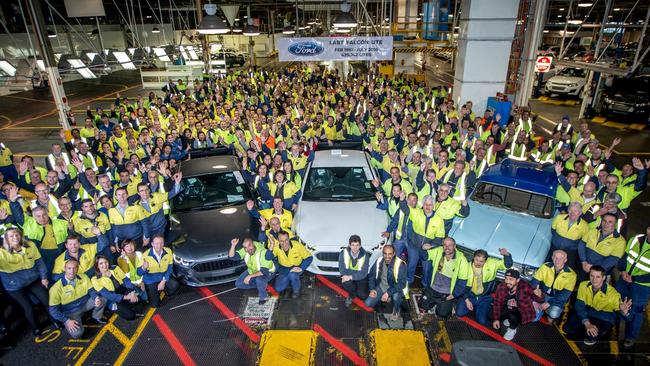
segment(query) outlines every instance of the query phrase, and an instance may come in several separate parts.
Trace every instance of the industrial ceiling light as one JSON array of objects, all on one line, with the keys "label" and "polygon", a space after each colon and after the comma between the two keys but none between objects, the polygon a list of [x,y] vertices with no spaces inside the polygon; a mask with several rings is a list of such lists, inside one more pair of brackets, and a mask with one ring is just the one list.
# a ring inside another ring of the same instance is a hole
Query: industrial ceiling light
[{"label": "industrial ceiling light", "polygon": [[56,38],[57,36],[57,35],[54,31],[48,30],[47,33],[48,38]]},{"label": "industrial ceiling light", "polygon": [[295,34],[295,29],[293,27],[289,26],[283,29],[282,33],[286,35],[291,35]]},{"label": "industrial ceiling light", "polygon": [[0,60],[0,71],[5,74],[11,77],[15,76],[16,74],[16,69],[9,61],[5,60]]},{"label": "industrial ceiling light", "polygon": [[208,15],[203,18],[198,27],[197,31],[202,34],[225,34],[231,32],[226,21],[216,14],[217,9],[217,5],[213,4],[204,4],[204,10]]},{"label": "industrial ceiling light", "polygon": [[579,25],[583,23],[583,21],[581,20],[569,20],[567,23],[575,25]]},{"label": "industrial ceiling light", "polygon": [[237,26],[235,26],[232,30],[233,33],[242,33],[243,31],[243,29],[241,27]]},{"label": "industrial ceiling light", "polygon": [[247,9],[247,14],[246,18],[247,20],[247,24],[244,28],[243,31],[243,35],[246,36],[256,36],[260,35],[260,32],[258,28],[253,24],[253,20],[250,15],[250,6],[248,6]]},{"label": "industrial ceiling light", "polygon": [[156,27],[155,26],[152,30],[152,33],[156,34],[160,33],[160,29]]},{"label": "industrial ceiling light", "polygon": [[578,4],[578,7],[590,7],[594,4],[591,2],[583,2]]},{"label": "industrial ceiling light", "polygon": [[353,28],[357,27],[358,23],[354,16],[350,13],[351,5],[348,3],[342,3],[340,7],[341,12],[334,18],[333,25],[336,28]]},{"label": "industrial ceiling light", "polygon": [[349,28],[335,28],[335,32],[337,33],[346,34],[351,32],[351,29]]}]

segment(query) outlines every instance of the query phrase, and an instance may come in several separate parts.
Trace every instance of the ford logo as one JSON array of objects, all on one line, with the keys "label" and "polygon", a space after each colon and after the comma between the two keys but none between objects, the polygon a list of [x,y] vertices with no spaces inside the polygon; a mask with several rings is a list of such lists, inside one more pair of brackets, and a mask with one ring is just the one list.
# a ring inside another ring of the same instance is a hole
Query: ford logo
[{"label": "ford logo", "polygon": [[319,54],[323,52],[324,48],[321,44],[314,42],[308,41],[310,42],[301,42],[293,44],[288,48],[289,52],[295,55],[300,56],[314,56]]}]

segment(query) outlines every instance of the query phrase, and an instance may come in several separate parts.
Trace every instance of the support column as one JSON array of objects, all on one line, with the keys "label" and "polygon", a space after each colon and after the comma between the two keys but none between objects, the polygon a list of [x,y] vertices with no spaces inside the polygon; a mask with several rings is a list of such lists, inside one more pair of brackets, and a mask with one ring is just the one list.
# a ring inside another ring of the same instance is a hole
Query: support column
[{"label": "support column", "polygon": [[461,4],[460,33],[458,39],[458,48],[455,69],[453,96],[454,101],[460,104],[472,100],[475,113],[482,114],[487,105],[487,98],[504,91],[512,42],[516,23],[519,0],[462,0]]},{"label": "support column", "polygon": [[529,23],[527,38],[527,47],[524,61],[523,76],[515,101],[515,105],[522,106],[527,106],[532,92],[533,86],[537,81],[533,76],[535,67],[537,52],[541,43],[546,20],[548,0],[536,0],[534,13],[535,17],[532,23]]},{"label": "support column", "polygon": [[43,59],[46,72],[48,76],[48,83],[52,93],[59,117],[59,122],[65,130],[70,130],[70,125],[68,119],[68,115],[69,109],[62,81],[59,74],[57,65],[47,33],[40,3],[38,0],[26,0],[27,10],[29,14],[39,48],[40,55]]}]

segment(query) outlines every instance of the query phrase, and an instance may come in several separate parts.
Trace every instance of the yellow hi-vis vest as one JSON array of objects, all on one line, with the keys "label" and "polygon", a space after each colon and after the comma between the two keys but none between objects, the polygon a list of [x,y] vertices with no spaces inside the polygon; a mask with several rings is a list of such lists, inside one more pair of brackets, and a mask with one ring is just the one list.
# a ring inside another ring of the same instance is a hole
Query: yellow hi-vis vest
[{"label": "yellow hi-vis vest", "polygon": [[365,252],[361,257],[361,252],[359,253],[360,257],[357,261],[356,266],[352,266],[352,259],[347,249],[347,248],[343,250],[343,256],[345,267],[350,270],[353,270],[358,271],[362,269],[365,263],[366,257]]},{"label": "yellow hi-vis vest", "polygon": [[526,159],[526,145],[522,143],[523,144],[518,144],[517,145],[516,140],[513,140],[508,151],[508,158],[520,161],[525,161]]},{"label": "yellow hi-vis vest", "polygon": [[[393,267],[393,271],[394,279],[396,283],[398,282],[400,265],[403,261],[402,259],[396,256],[395,258],[394,256]],[[381,258],[376,261],[376,266],[375,270],[376,278],[379,278],[379,272],[382,261],[383,263],[383,258]],[[408,281],[402,292],[406,299],[409,299],[409,296]]]},{"label": "yellow hi-vis vest", "polygon": [[[464,172],[459,178],[454,188],[454,192],[453,199],[458,201],[462,201],[466,199],[466,179],[467,173]],[[445,174],[443,178],[443,183],[447,183],[453,173],[454,173],[452,169]]]},{"label": "yellow hi-vis vest", "polygon": [[[638,235],[631,239],[628,245],[627,252],[627,260],[626,271],[632,276],[636,276],[645,275],[650,273],[650,244],[644,246],[645,240],[641,243],[640,240],[645,235]],[[641,285],[650,287],[650,283],[642,283],[634,281]]]},{"label": "yellow hi-vis vest", "polygon": [[[55,196],[51,194],[49,196],[48,205],[47,210],[48,208],[48,216],[51,218],[57,218],[61,211],[59,207],[58,202]],[[40,205],[39,204],[37,199],[33,200],[32,200],[30,204],[30,208],[33,209]]]}]

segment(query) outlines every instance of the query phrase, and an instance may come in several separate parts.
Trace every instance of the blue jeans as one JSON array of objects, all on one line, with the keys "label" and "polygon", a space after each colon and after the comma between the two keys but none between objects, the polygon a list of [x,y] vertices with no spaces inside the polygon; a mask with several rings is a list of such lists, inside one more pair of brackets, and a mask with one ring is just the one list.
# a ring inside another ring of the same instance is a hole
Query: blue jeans
[{"label": "blue jeans", "polygon": [[[406,263],[407,267],[407,281],[410,285],[413,283],[418,262],[422,261],[424,269],[426,263],[427,253],[418,247],[410,245],[403,239],[398,239],[393,244],[396,251],[396,255],[401,255],[405,250],[407,254],[407,259]],[[424,258],[424,261],[421,259]]]},{"label": "blue jeans", "polygon": [[266,290],[268,283],[271,279],[273,275],[264,275],[253,278],[250,280],[249,284],[244,284],[244,279],[249,275],[248,271],[244,271],[237,279],[235,283],[236,288],[243,289],[257,289],[260,300],[265,300],[268,296],[267,290]]},{"label": "blue jeans", "polygon": [[[374,289],[377,293],[377,297],[368,297],[365,301],[366,306],[370,307],[374,307],[380,302],[384,292],[378,287]],[[388,298],[393,302],[393,312],[400,312],[403,294],[400,292],[397,292]]]},{"label": "blue jeans", "polygon": [[[489,315],[493,300],[491,295],[476,296],[472,296],[468,297],[474,308],[476,319],[480,324],[487,326],[489,325],[489,321],[488,316]],[[456,316],[460,317],[465,316],[470,312],[464,300],[465,299],[459,299],[456,309]]]},{"label": "blue jeans", "polygon": [[625,333],[625,340],[635,340],[638,338],[645,314],[644,312],[644,308],[648,302],[650,295],[650,287],[640,285],[626,282],[620,277],[616,284],[616,288],[619,292],[622,299],[632,299],[632,308],[630,311],[630,318],[626,320]]},{"label": "blue jeans", "polygon": [[[551,305],[550,307],[545,310],[545,312],[549,318],[554,319],[559,319],[561,316],[564,308],[556,305]],[[545,295],[545,302],[552,303],[554,299],[554,297],[549,295]]]},{"label": "blue jeans", "polygon": [[290,272],[285,273],[279,273],[275,281],[275,288],[278,292],[282,292],[290,286],[294,291],[298,291],[301,286],[301,282],[300,277],[304,271],[299,273],[295,272]]}]

